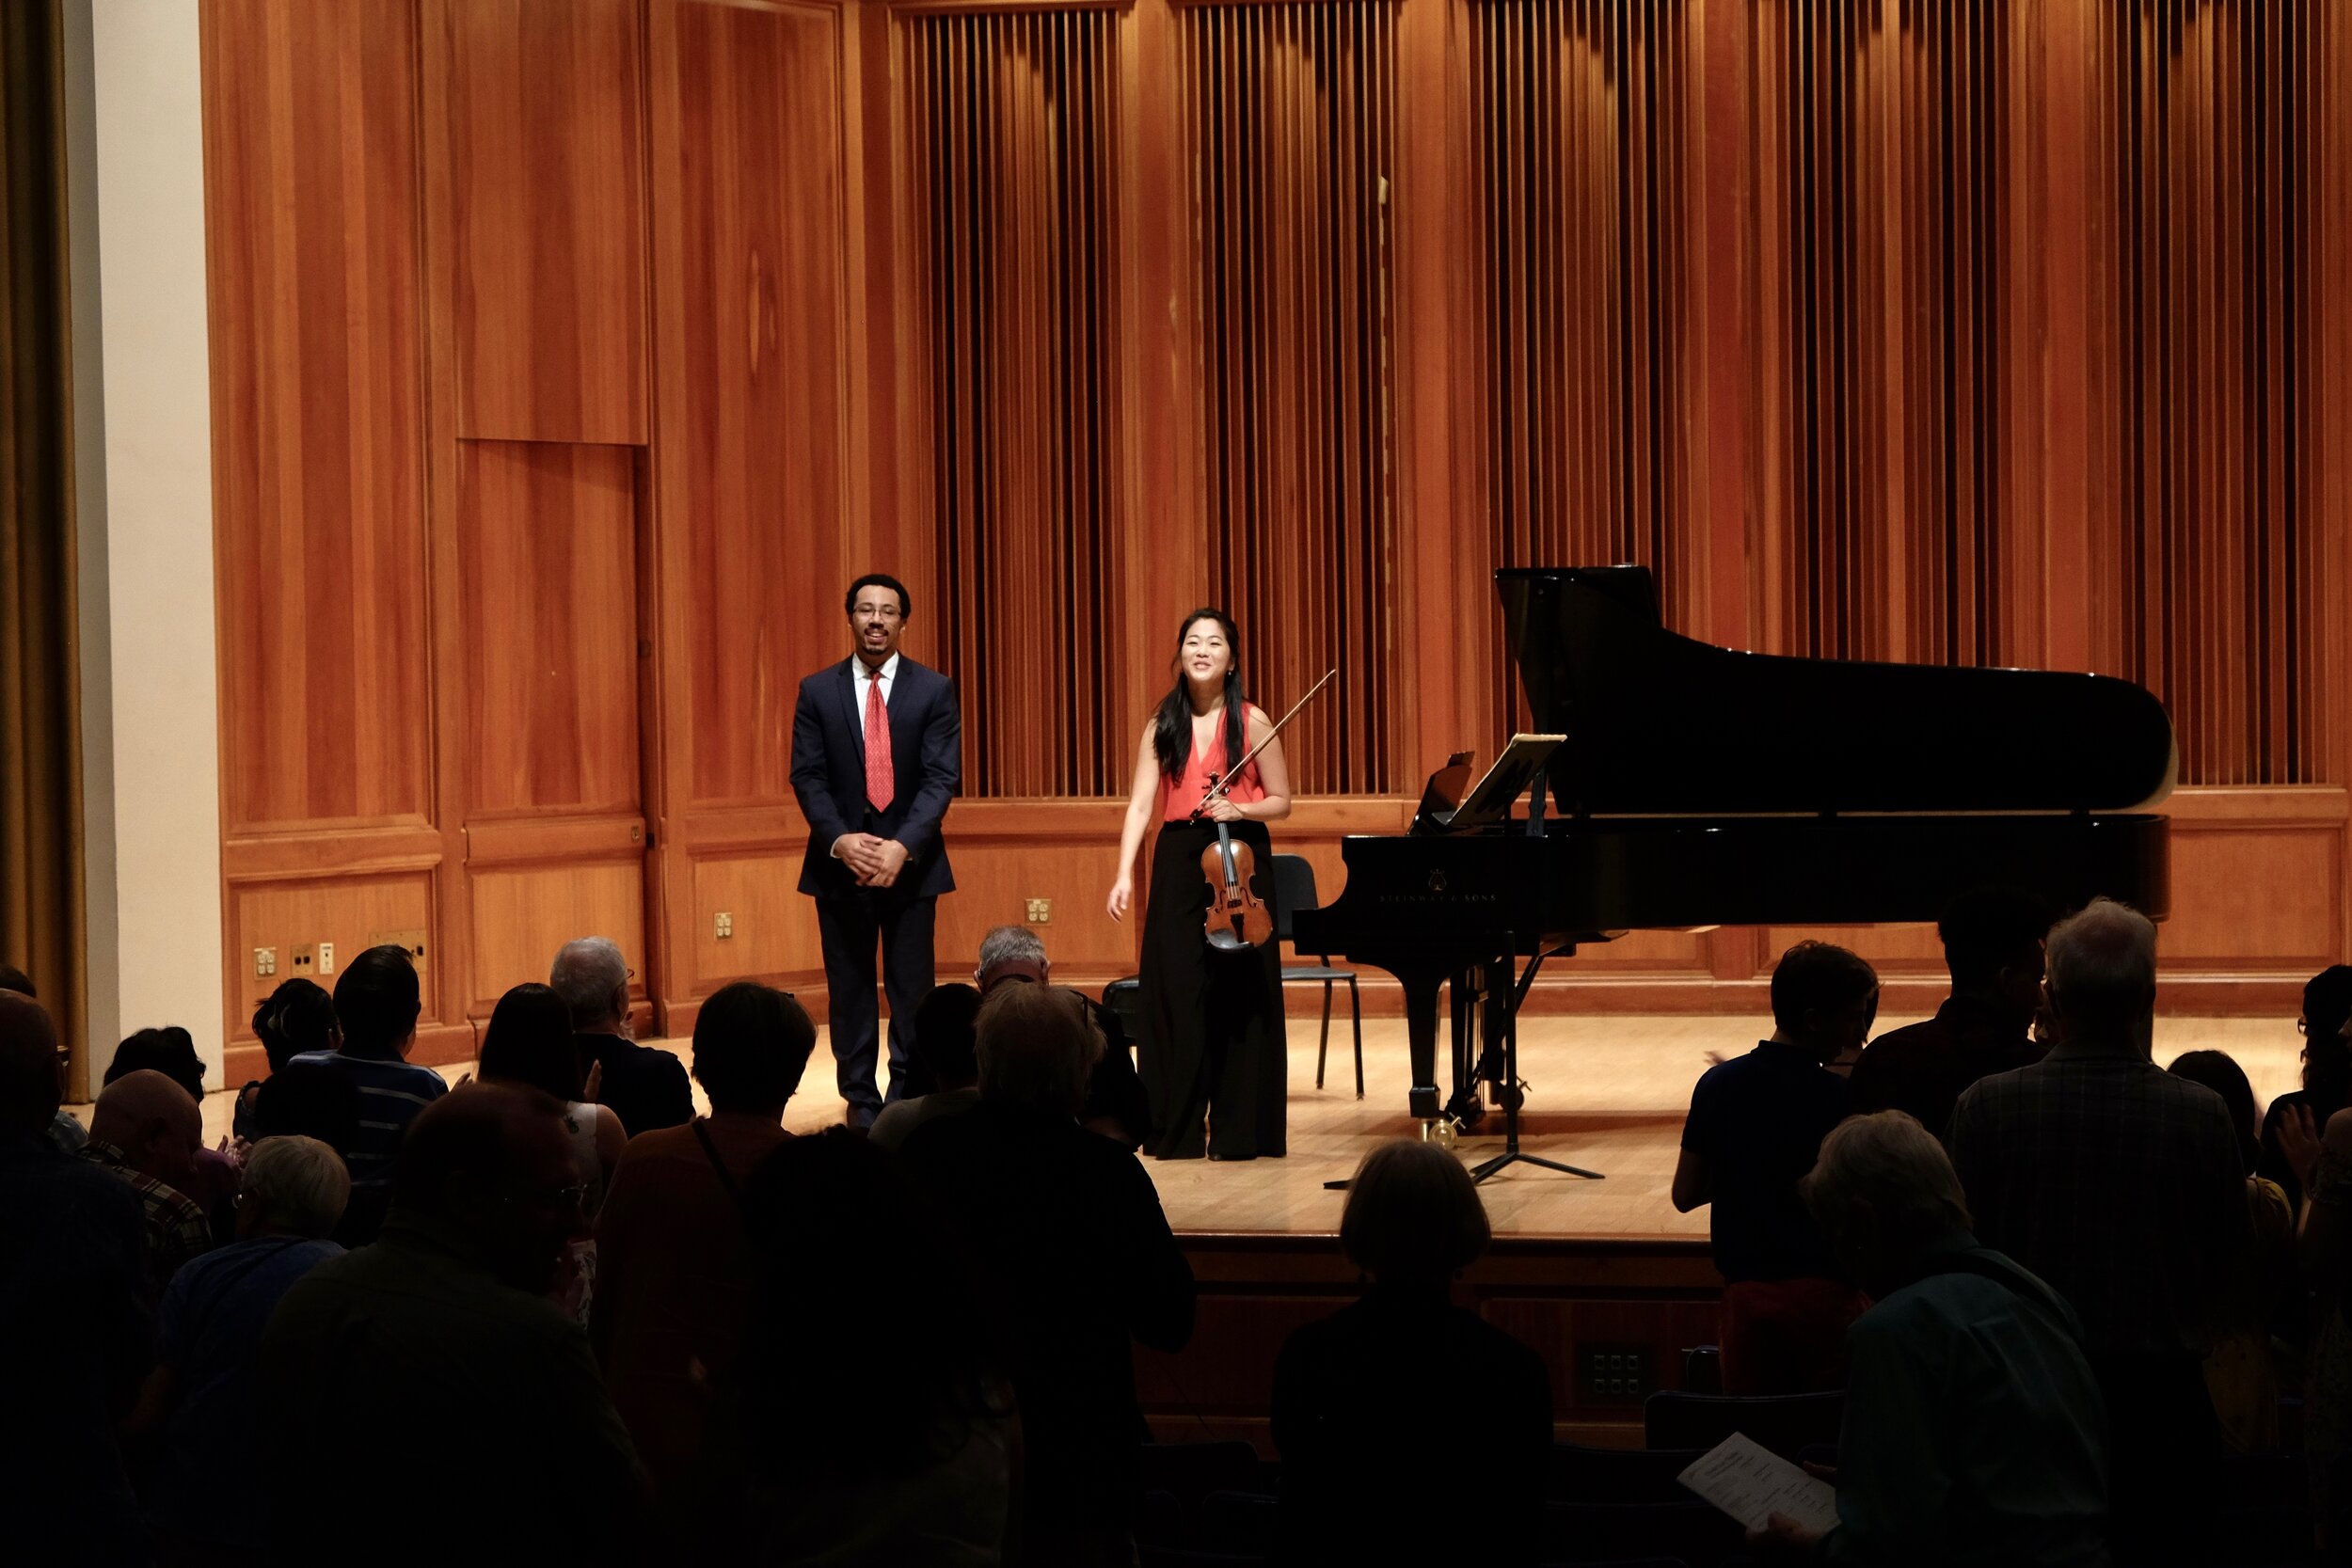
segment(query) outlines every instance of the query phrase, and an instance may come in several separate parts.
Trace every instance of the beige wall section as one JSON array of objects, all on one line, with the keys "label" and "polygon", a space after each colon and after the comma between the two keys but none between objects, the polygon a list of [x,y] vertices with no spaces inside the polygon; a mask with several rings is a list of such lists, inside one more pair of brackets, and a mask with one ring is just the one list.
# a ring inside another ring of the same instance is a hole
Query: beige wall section
[{"label": "beige wall section", "polygon": [[77,519],[88,920],[90,1079],[93,1088],[121,1034],[151,1023],[179,1022],[191,1029],[217,1087],[222,1061],[222,922],[210,422],[198,0],[66,0],[76,404]]}]

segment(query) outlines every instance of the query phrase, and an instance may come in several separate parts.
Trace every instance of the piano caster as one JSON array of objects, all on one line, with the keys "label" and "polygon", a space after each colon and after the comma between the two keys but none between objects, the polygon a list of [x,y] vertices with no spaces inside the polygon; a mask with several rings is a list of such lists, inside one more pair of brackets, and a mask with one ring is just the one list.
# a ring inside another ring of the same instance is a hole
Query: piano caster
[{"label": "piano caster", "polygon": [[1524,1108],[1528,1095],[1534,1086],[1522,1079],[1507,1086],[1498,1085],[1496,1097],[1498,1107],[1508,1112],[1517,1112]]},{"label": "piano caster", "polygon": [[1433,1143],[1450,1151],[1457,1148],[1461,1136],[1461,1129],[1458,1121],[1451,1117],[1438,1117],[1422,1122],[1422,1141]]}]

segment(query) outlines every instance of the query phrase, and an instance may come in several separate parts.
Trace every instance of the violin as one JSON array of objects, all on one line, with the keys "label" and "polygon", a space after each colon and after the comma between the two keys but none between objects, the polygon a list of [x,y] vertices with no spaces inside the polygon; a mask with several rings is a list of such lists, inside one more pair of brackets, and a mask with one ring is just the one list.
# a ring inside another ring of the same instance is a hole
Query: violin
[{"label": "violin", "polygon": [[[1200,863],[1211,895],[1205,920],[1205,938],[1211,946],[1222,951],[1241,951],[1262,946],[1274,937],[1272,911],[1253,890],[1254,853],[1249,844],[1233,842],[1228,822],[1216,822],[1217,843],[1204,848]],[[1210,803],[1226,793],[1232,784],[1302,707],[1332,679],[1337,671],[1329,671],[1252,747],[1209,789],[1189,817],[1197,823]]]},{"label": "violin", "polygon": [[1273,936],[1272,913],[1251,886],[1255,872],[1253,849],[1246,843],[1234,844],[1227,822],[1216,822],[1217,843],[1203,849],[1200,863],[1211,895],[1204,933],[1211,946],[1227,952],[1260,947]]}]

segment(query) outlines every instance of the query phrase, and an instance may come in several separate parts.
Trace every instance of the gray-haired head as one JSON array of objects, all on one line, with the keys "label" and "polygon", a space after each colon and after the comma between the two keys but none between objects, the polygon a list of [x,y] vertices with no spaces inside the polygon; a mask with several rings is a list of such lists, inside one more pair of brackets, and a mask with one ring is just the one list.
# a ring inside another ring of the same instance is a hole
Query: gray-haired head
[{"label": "gray-haired head", "polygon": [[2047,982],[2052,1011],[2062,1038],[2068,1042],[2131,1048],[2143,1057],[2151,1054],[2155,990],[2155,927],[2143,914],[2111,899],[2098,898],[2051,929],[2047,939]]},{"label": "gray-haired head", "polygon": [[1048,983],[1050,965],[1043,943],[1026,926],[1009,925],[995,927],[983,937],[974,980],[984,992],[999,980],[1010,978],[1025,979],[1041,984]]},{"label": "gray-haired head", "polygon": [[246,1163],[241,1197],[242,1235],[287,1235],[316,1239],[330,1235],[344,1212],[352,1186],[343,1159],[327,1144],[308,1136],[285,1135],[265,1138],[255,1145]]},{"label": "gray-haired head", "polygon": [[1929,1243],[1971,1226],[1963,1186],[1942,1145],[1906,1112],[1886,1111],[1846,1118],[1822,1140],[1815,1167],[1799,1184],[1806,1206],[1840,1259],[1865,1287],[1880,1294],[1894,1272]]},{"label": "gray-haired head", "polygon": [[569,1009],[575,1032],[585,1034],[617,1033],[628,1015],[628,967],[619,946],[605,937],[588,937],[570,942],[558,953],[552,966],[548,984]]}]

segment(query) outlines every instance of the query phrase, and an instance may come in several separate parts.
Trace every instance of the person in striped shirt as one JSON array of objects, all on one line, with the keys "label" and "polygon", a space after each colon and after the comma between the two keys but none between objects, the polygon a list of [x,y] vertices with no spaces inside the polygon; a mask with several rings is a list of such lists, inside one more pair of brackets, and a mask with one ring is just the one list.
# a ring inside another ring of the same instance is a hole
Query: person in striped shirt
[{"label": "person in striped shirt", "polygon": [[351,1199],[336,1239],[352,1247],[373,1240],[386,1214],[400,1146],[417,1114],[447,1092],[447,1085],[435,1069],[405,1060],[414,1043],[421,1005],[420,980],[406,950],[395,943],[369,948],[349,963],[336,985],[333,1001],[343,1039],[337,1050],[300,1053],[288,1066],[293,1071],[323,1067],[344,1073],[355,1092],[357,1114],[351,1132],[340,1150],[354,1182]]}]

